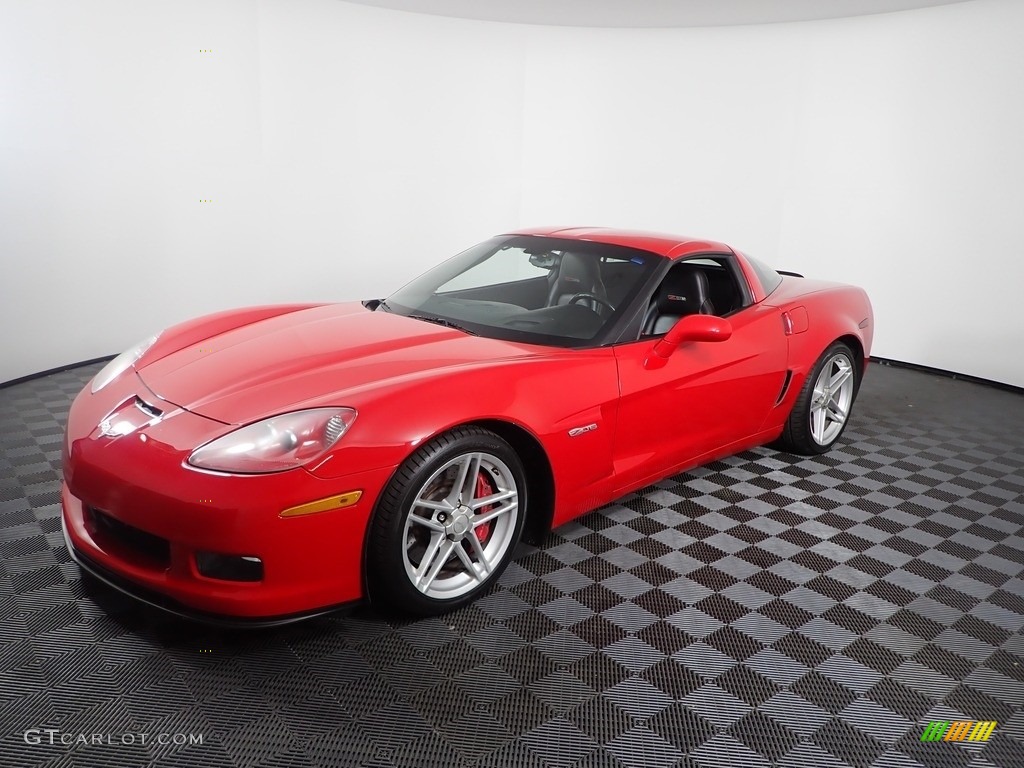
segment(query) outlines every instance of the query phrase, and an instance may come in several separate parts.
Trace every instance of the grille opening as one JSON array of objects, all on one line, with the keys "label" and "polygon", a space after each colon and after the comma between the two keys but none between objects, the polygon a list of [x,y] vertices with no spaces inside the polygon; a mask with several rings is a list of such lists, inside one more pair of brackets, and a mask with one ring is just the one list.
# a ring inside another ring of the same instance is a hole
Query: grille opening
[{"label": "grille opening", "polygon": [[200,574],[209,578],[231,581],[252,582],[262,581],[264,572],[263,563],[259,558],[252,556],[237,556],[211,552],[200,551],[195,554],[196,566]]},{"label": "grille opening", "polygon": [[170,566],[170,545],[168,540],[144,531],[121,521],[98,509],[88,507],[87,511],[94,532],[100,539],[126,550],[128,554],[139,556],[149,563],[165,569]]}]

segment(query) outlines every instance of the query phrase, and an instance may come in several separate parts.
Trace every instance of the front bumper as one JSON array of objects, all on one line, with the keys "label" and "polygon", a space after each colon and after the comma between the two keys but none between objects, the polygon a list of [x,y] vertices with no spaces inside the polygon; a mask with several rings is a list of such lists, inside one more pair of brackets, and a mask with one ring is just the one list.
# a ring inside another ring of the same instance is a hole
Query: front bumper
[{"label": "front bumper", "polygon": [[279,626],[331,613],[353,605],[355,603],[345,603],[316,610],[281,616],[262,618],[233,617],[228,615],[195,610],[178,602],[166,594],[148,589],[103,566],[86,555],[72,543],[65,522],[62,518],[62,529],[66,546],[71,557],[81,570],[120,592],[148,605],[181,618],[227,628],[247,628],[252,629]]},{"label": "front bumper", "polygon": [[[178,615],[223,624],[255,626],[286,623],[360,600],[363,596],[363,540],[373,505],[393,469],[388,467],[326,479],[301,469],[268,475],[239,476],[197,471],[184,464],[190,450],[226,426],[170,405],[163,417],[123,435],[104,434],[95,426],[134,392],[114,392],[102,399],[84,390],[71,407],[64,449],[64,483],[62,489],[62,522],[68,550],[83,569],[135,598]],[[201,553],[256,558],[263,564],[259,581],[212,578],[200,572],[196,556]],[[346,508],[282,519],[282,510],[356,489],[363,492],[358,502]]]}]

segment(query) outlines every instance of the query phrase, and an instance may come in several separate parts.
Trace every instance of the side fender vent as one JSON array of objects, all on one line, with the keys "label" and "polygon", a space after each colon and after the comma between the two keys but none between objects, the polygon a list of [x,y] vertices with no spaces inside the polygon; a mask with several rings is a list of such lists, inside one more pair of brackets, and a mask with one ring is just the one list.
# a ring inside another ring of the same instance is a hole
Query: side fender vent
[{"label": "side fender vent", "polygon": [[792,370],[787,370],[785,376],[781,389],[775,404],[777,406],[783,402],[790,386],[793,374]]}]

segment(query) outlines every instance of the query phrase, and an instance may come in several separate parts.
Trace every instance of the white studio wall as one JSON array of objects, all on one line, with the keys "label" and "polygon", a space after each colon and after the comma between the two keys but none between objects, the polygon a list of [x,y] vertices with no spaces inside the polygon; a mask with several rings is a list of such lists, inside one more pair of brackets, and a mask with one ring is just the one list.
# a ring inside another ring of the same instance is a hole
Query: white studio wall
[{"label": "white studio wall", "polygon": [[390,292],[430,262],[517,223],[523,65],[502,27],[372,10],[333,0],[302,2],[103,0],[0,3],[0,255],[2,266],[0,320],[5,330],[0,380],[117,351],[155,330],[198,314],[246,304],[351,299]]},{"label": "white studio wall", "polygon": [[384,295],[438,260],[490,235],[519,226],[560,223],[660,229],[724,240],[777,266],[865,286],[876,304],[875,354],[1024,386],[1024,325],[1015,300],[1024,270],[1016,223],[1024,207],[1024,104],[1018,96],[1024,77],[1024,5],[1014,0],[977,0],[937,8],[829,21],[699,29],[619,29],[551,28],[463,20],[363,7],[338,0],[221,0],[214,2],[0,0],[0,322],[4,326],[0,381],[116,351],[160,327],[206,312],[252,303],[347,300]]},{"label": "white studio wall", "polygon": [[730,28],[671,30],[540,30],[533,35],[528,67],[522,215],[525,221],[563,220],[634,225],[719,238],[781,268],[867,287],[876,310],[875,354],[1022,386],[1024,365],[1011,350],[1024,348],[1024,317],[1013,310],[1024,279],[1024,248],[1016,244],[1024,207],[1024,65],[1024,3],[978,0],[960,5],[832,21]]}]

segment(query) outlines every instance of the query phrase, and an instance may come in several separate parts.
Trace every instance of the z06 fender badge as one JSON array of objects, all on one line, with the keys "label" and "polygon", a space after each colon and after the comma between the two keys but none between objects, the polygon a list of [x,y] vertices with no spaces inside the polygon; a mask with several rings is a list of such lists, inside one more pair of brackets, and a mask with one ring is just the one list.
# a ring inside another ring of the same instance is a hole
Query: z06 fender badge
[{"label": "z06 fender badge", "polygon": [[596,430],[598,427],[597,423],[592,423],[587,425],[573,428],[568,431],[568,435],[571,437],[576,437],[589,432]]}]

